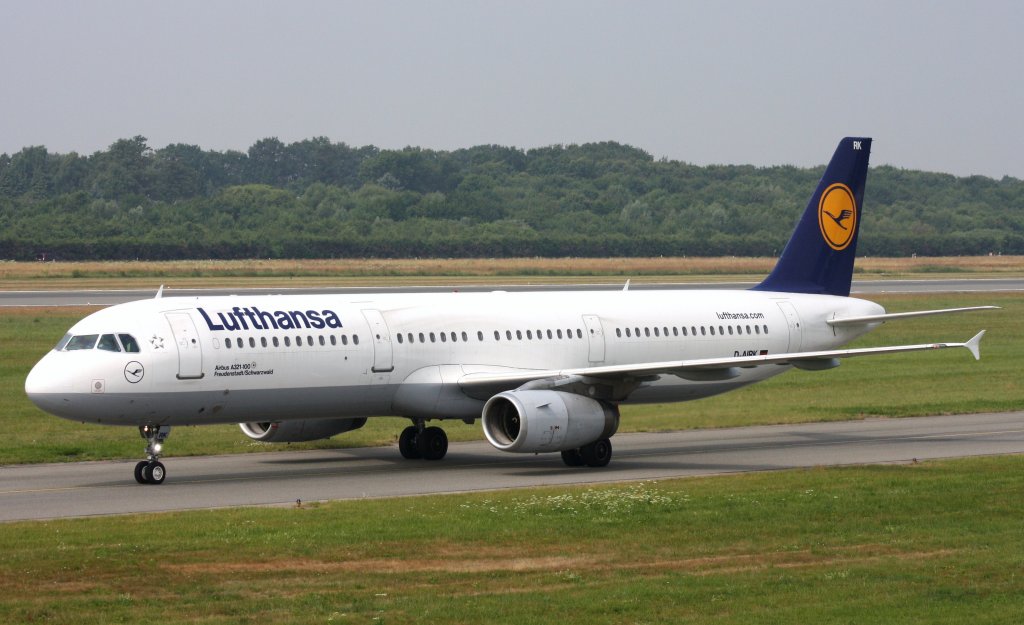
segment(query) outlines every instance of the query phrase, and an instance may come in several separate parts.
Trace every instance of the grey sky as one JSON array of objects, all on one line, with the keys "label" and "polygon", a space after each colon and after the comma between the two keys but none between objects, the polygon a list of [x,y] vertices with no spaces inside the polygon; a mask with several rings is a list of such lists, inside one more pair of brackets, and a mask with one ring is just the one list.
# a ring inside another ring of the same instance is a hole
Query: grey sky
[{"label": "grey sky", "polygon": [[1011,1],[956,3],[910,2],[604,2],[600,1],[354,2],[119,1],[65,2],[0,0],[0,152],[13,153],[28,145],[46,145],[51,151],[92,153],[123,137],[145,135],[153,148],[181,142],[213,149],[244,149],[268,135],[288,142],[321,135],[353,145],[450,149],[488,143],[524,147],[609,140],[631,144],[655,155],[697,163],[822,164],[843,135],[874,136],[872,163],[953,173],[1024,177],[1024,79],[1024,3]]}]

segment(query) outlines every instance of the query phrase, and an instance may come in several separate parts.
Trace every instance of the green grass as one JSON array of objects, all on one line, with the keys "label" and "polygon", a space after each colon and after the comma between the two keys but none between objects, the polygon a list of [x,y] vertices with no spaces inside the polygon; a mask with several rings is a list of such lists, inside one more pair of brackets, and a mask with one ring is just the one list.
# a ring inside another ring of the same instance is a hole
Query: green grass
[{"label": "green grass", "polygon": [[[881,296],[872,298],[894,311],[990,304],[1002,305],[1004,310],[891,322],[856,343],[861,346],[942,341],[965,341],[982,327],[989,330],[982,344],[983,359],[976,363],[964,349],[851,359],[835,370],[820,372],[794,371],[752,387],[706,400],[674,404],[624,407],[621,431],[645,431],[864,418],[870,416],[908,416],[1024,409],[1024,390],[1019,355],[1024,352],[1024,334],[1019,330],[1023,298],[1017,294],[964,294]],[[0,313],[0,464],[140,457],[144,443],[133,429],[80,424],[49,416],[33,406],[23,394],[24,379],[31,367],[85,311],[54,308],[43,310],[9,309]],[[293,449],[391,444],[408,421],[396,419],[372,419],[364,429],[325,441],[284,446],[253,443],[234,426],[176,427],[166,445],[168,456]],[[482,439],[480,428],[449,421],[444,425],[452,440]]]},{"label": "green grass", "polygon": [[346,623],[600,623],[774,623],[941,624],[1018,622],[1024,610],[1024,457],[1008,456],[910,465],[820,469],[622,485],[342,502],[298,508],[257,508],[6,524],[0,536],[0,622],[9,623]]}]

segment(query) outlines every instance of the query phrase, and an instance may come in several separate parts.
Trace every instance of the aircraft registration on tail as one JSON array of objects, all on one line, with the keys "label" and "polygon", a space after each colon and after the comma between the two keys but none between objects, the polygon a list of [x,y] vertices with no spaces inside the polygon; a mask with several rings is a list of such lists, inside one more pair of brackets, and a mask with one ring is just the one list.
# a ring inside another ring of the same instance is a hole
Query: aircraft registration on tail
[{"label": "aircraft registration on tail", "polygon": [[842,139],[772,273],[753,290],[692,290],[557,292],[162,297],[112,306],[81,319],[32,369],[24,385],[29,399],[46,412],[74,421],[137,427],[147,442],[144,459],[135,466],[135,480],[147,484],[162,484],[167,471],[159,459],[171,426],[239,423],[245,435],[263,442],[289,442],[326,438],[360,428],[373,416],[401,416],[412,420],[399,437],[399,452],[407,459],[440,460],[449,446],[444,429],[427,423],[446,420],[481,421],[486,438],[498,451],[526,453],[559,452],[567,466],[607,466],[623,404],[693,400],[734,390],[796,368],[810,370],[834,369],[844,358],[956,347],[967,348],[977,360],[983,330],[968,341],[846,349],[841,347],[888,320],[990,307],[888,314],[876,303],[849,297],[871,142],[869,138]]}]

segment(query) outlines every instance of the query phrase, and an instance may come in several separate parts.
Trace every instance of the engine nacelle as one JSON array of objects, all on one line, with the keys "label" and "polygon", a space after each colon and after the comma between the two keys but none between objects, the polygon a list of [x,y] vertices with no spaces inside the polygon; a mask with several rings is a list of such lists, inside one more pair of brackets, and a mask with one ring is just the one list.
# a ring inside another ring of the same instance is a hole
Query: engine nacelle
[{"label": "engine nacelle", "polygon": [[280,422],[261,422],[239,423],[240,427],[247,436],[257,441],[274,443],[310,441],[329,438],[338,434],[358,429],[364,426],[367,418],[357,418],[300,420]]},{"label": "engine nacelle", "polygon": [[510,452],[533,453],[562,451],[574,449],[614,435],[619,425],[619,411],[617,406],[572,393],[548,390],[515,390],[500,393],[490,398],[483,408],[482,421],[485,435],[490,443],[499,450]]}]

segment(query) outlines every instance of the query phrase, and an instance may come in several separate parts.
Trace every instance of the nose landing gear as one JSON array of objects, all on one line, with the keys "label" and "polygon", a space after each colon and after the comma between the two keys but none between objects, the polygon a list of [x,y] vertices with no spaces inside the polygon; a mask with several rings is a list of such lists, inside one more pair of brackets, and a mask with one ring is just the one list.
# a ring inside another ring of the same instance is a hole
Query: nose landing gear
[{"label": "nose landing gear", "polygon": [[139,427],[140,435],[148,441],[145,451],[147,459],[136,464],[134,471],[135,480],[141,484],[152,484],[157,485],[163,483],[166,476],[166,469],[159,459],[162,449],[163,442],[170,434],[170,426],[163,426],[145,425]]}]

